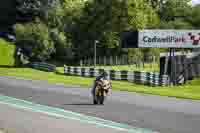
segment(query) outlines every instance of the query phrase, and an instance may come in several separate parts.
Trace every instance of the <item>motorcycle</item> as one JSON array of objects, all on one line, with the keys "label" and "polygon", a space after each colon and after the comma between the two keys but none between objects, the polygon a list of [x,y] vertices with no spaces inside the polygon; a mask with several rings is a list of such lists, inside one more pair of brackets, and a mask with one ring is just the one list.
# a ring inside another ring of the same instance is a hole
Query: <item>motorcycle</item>
[{"label": "motorcycle", "polygon": [[111,87],[112,89],[111,82],[109,80],[105,80],[101,79],[102,80],[96,81],[96,87],[95,94],[93,98],[93,103],[95,104],[99,104],[103,105],[105,100],[108,95],[109,91],[110,93]]}]

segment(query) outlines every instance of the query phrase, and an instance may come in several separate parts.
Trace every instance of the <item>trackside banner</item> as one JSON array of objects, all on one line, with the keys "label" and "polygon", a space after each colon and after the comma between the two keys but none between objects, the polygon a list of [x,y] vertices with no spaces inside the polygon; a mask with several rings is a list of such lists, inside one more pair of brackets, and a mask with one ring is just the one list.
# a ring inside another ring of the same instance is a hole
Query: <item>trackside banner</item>
[{"label": "trackside banner", "polygon": [[200,30],[140,30],[138,34],[138,47],[154,48],[200,48]]}]

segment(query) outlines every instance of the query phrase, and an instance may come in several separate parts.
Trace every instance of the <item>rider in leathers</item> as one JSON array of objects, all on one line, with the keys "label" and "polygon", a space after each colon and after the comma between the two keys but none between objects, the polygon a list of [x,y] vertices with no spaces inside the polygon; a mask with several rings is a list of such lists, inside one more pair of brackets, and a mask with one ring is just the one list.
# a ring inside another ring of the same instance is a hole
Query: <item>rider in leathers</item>
[{"label": "rider in leathers", "polygon": [[109,80],[108,74],[104,71],[98,76],[97,76],[95,81],[94,82],[93,89],[92,87],[92,92],[93,98],[95,96],[96,86],[96,81],[98,81],[102,79],[105,80]]}]

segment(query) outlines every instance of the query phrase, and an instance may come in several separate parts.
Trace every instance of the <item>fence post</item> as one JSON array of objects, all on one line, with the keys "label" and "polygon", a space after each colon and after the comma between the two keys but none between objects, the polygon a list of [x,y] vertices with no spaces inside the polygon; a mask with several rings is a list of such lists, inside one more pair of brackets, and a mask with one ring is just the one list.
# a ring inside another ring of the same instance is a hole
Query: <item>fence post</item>
[{"label": "fence post", "polygon": [[122,54],[121,58],[121,62],[122,60],[121,65],[124,65],[124,56]]},{"label": "fence post", "polygon": [[92,65],[90,63],[90,56],[88,59],[88,66]]},{"label": "fence post", "polygon": [[145,63],[144,58],[143,56],[142,61],[143,68],[145,68]]},{"label": "fence post", "polygon": [[115,65],[118,65],[118,59],[116,55],[115,60]]},{"label": "fence post", "polygon": [[106,56],[104,56],[104,67],[106,64]]},{"label": "fence post", "polygon": [[92,64],[92,58],[90,56],[89,61],[89,66],[93,65]]},{"label": "fence post", "polygon": [[99,57],[98,61],[99,59],[99,66],[101,66],[101,57],[99,55],[98,59]]},{"label": "fence post", "polygon": [[109,65],[112,65],[112,56],[110,56],[110,61]]},{"label": "fence post", "polygon": [[123,64],[122,57],[121,55],[120,57],[120,65],[122,65]]},{"label": "fence post", "polygon": [[80,63],[81,68],[83,66],[83,62],[81,58]]},{"label": "fence post", "polygon": [[121,64],[124,65],[124,56],[122,56],[121,59],[122,60]]},{"label": "fence post", "polygon": [[128,55],[125,56],[126,64],[124,65],[129,65],[128,59]]},{"label": "fence post", "polygon": [[135,62],[134,56],[132,56],[132,60],[130,61],[132,61],[132,65],[135,65],[134,61]]},{"label": "fence post", "polygon": [[83,59],[83,67],[84,65],[84,57]]}]

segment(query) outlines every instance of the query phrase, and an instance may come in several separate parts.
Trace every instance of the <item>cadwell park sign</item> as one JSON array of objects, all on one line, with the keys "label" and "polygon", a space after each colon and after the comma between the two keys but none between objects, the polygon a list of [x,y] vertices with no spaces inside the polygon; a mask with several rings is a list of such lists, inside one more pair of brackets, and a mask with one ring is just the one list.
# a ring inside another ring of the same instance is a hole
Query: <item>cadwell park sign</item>
[{"label": "cadwell park sign", "polygon": [[131,31],[123,32],[121,38],[122,48],[200,48],[200,30],[142,30],[140,31]]},{"label": "cadwell park sign", "polygon": [[[186,83],[187,80],[190,80],[198,76],[200,76],[200,63],[198,62],[200,59],[200,30],[167,30],[153,29],[155,30],[150,30],[130,31],[126,31],[121,34],[121,44],[122,48],[168,48],[171,50],[164,56],[160,56],[160,75],[168,75],[170,80],[170,84],[176,85]],[[178,55],[176,53],[176,49],[179,48],[187,48],[194,49],[192,50],[194,51],[189,53],[194,56],[188,58],[188,54]]]}]

